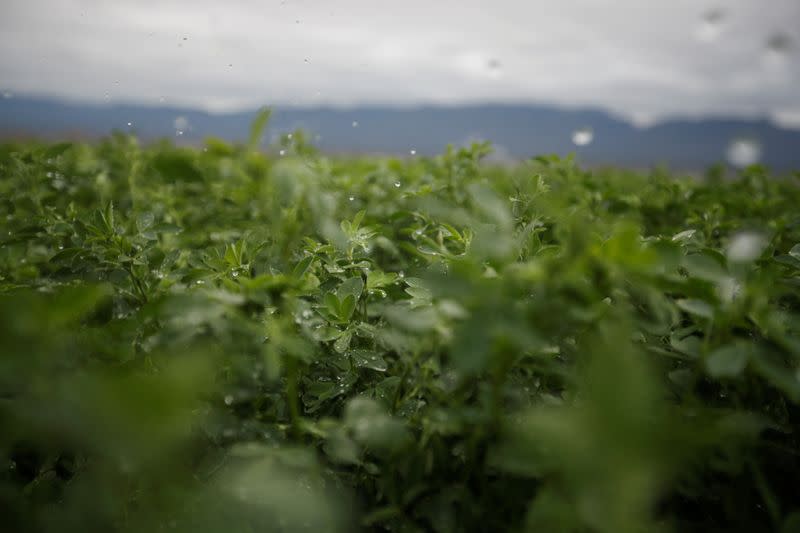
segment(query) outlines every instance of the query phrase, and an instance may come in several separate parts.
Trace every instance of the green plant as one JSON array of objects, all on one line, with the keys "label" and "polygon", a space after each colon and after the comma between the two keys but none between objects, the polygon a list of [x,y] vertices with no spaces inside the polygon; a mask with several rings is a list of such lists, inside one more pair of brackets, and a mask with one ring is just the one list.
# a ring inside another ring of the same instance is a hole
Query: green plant
[{"label": "green plant", "polygon": [[7,527],[15,531],[185,530],[190,531],[603,531],[702,530],[794,531],[800,518],[793,481],[799,474],[800,230],[798,184],[753,166],[731,181],[697,181],[656,171],[582,170],[572,158],[540,157],[507,169],[481,163],[491,147],[484,144],[408,161],[383,158],[329,158],[316,153],[299,131],[281,139],[282,156],[257,152],[268,113],[264,113],[244,146],[210,139],[202,152],[161,143],[142,148],[133,137],[117,135],[97,144],[0,145],[0,504]]}]

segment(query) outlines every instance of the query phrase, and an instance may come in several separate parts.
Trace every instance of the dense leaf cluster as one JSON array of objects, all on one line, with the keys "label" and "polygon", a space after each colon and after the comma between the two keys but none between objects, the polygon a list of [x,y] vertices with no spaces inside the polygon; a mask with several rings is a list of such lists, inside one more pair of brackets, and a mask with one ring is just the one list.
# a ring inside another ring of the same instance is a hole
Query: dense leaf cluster
[{"label": "dense leaf cluster", "polygon": [[757,167],[733,179],[685,180],[662,172],[587,171],[570,160],[544,156],[507,169],[483,165],[488,145],[448,151],[435,159],[329,158],[316,154],[299,132],[281,139],[282,156],[255,150],[264,120],[254,126],[251,143],[240,146],[209,140],[203,149],[178,148],[166,143],[144,148],[132,137],[117,135],[99,144],[7,145],[0,147],[0,510],[6,531],[545,531],[798,531],[800,516],[795,480],[800,479],[800,336],[800,192],[795,181],[771,178]]}]

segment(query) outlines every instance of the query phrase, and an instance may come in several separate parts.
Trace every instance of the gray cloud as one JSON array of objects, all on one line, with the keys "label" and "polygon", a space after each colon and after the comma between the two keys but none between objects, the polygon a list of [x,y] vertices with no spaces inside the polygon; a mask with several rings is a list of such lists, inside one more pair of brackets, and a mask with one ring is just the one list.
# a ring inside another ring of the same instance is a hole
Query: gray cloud
[{"label": "gray cloud", "polygon": [[[693,0],[650,1],[634,0],[489,1],[483,0],[390,1],[371,0],[231,0],[224,2],[205,0],[3,0],[0,13],[0,90],[50,95],[85,101],[131,102],[196,106],[211,110],[232,110],[267,104],[320,104],[345,106],[366,103],[414,104],[501,101],[553,103],[566,106],[599,106],[643,123],[669,115],[727,114],[741,116],[769,113],[784,124],[800,126],[800,4],[797,0],[720,0],[716,3]],[[789,37],[788,53],[770,53],[767,43],[777,34]],[[722,13],[719,24],[704,23],[704,15],[716,8]]]}]

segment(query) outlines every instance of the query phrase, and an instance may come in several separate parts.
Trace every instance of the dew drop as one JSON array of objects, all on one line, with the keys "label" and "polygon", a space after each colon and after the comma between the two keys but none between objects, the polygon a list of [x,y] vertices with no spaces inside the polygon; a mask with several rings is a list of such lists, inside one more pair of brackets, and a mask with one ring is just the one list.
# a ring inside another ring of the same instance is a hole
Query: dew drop
[{"label": "dew drop", "polygon": [[239,276],[239,272],[238,271],[234,271],[233,270],[232,275],[234,278]]},{"label": "dew drop", "polygon": [[197,280],[196,283],[198,285],[203,285],[205,283],[204,280]]},{"label": "dew drop", "polygon": [[353,196],[349,196],[349,201],[354,201],[355,199],[355,197]]},{"label": "dew drop", "polygon": [[224,403],[229,406],[233,404],[234,399],[232,395],[226,395],[224,398]]},{"label": "dew drop", "polygon": [[726,158],[731,165],[738,168],[743,168],[756,163],[760,160],[762,151],[761,145],[756,139],[748,137],[741,137],[731,141],[727,149]]},{"label": "dew drop", "polygon": [[398,181],[393,183],[395,188],[399,188],[401,187],[401,183]]},{"label": "dew drop", "polygon": [[572,133],[572,142],[577,146],[585,146],[591,144],[593,141],[594,135],[593,130],[589,127],[583,127],[576,130]]}]

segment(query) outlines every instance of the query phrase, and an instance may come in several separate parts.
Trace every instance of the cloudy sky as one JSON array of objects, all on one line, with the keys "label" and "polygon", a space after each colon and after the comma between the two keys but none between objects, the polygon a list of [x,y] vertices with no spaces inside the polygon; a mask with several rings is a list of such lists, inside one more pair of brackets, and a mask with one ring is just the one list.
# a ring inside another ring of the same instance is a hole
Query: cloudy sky
[{"label": "cloudy sky", "polygon": [[244,0],[0,0],[0,90],[8,96],[23,94],[47,95],[88,102],[122,102],[193,106],[215,111],[238,110],[262,105],[303,104],[349,106],[372,102],[396,104],[486,102],[528,102],[604,108],[643,125],[666,116],[732,115],[741,117],[767,114],[781,124],[800,127],[800,0]]}]

